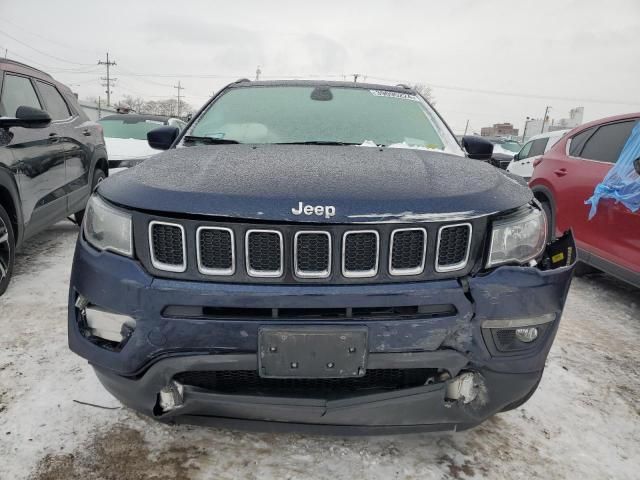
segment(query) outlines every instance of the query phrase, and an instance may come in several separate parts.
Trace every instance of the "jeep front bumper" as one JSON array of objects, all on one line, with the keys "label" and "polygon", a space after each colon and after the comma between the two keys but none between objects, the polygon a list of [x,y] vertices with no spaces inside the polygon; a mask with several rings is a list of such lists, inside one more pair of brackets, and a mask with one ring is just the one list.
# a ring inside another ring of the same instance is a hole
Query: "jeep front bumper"
[{"label": "jeep front bumper", "polygon": [[[124,404],[160,420],[241,425],[245,422],[271,422],[259,428],[319,428],[343,433],[466,429],[528,396],[537,386],[562,313],[574,265],[546,270],[530,267],[500,267],[485,275],[458,280],[388,284],[335,286],[224,284],[152,278],[138,262],[107,252],[95,251],[79,236],[71,279],[68,323],[70,348],[92,364],[102,384]],[[335,328],[361,326],[368,331],[367,371],[428,370],[426,383],[382,391],[361,390],[342,395],[267,393],[259,391],[222,391],[176,380],[185,372],[229,373],[258,371],[258,341],[260,329],[265,326],[329,325]],[[237,312],[268,309],[310,309],[333,308],[368,309],[411,306],[454,306],[437,314],[415,315],[409,318],[277,319],[236,316],[232,318],[194,318],[178,314],[191,308],[232,309]],[[87,324],[87,308],[93,308],[123,319],[122,341],[99,341]],[[541,326],[538,338],[525,348],[506,348],[495,333],[515,325],[528,324]]]}]

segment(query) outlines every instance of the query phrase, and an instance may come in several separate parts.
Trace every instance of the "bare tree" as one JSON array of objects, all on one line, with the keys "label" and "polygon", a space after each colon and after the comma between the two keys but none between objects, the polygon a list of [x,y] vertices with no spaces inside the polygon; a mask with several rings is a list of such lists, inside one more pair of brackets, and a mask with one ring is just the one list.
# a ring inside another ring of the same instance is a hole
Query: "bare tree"
[{"label": "bare tree", "polygon": [[433,93],[432,88],[422,83],[413,84],[413,88],[426,99],[431,105],[435,105],[436,103],[435,97]]}]

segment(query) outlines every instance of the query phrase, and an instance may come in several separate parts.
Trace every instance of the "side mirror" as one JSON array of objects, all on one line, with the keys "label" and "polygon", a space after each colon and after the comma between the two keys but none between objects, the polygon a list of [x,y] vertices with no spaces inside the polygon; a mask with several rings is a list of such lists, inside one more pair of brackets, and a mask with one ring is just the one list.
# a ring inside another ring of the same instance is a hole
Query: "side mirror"
[{"label": "side mirror", "polygon": [[484,138],[475,136],[464,136],[462,139],[462,145],[466,152],[468,157],[472,159],[483,160],[490,160],[493,153],[493,144]]},{"label": "side mirror", "polygon": [[640,175],[640,157],[638,157],[634,162],[634,167],[636,172]]},{"label": "side mirror", "polygon": [[519,156],[519,151],[517,154],[516,152],[513,158],[514,161],[518,161],[520,159]]},{"label": "side mirror", "polygon": [[152,148],[160,150],[165,150],[169,149],[177,137],[180,131],[178,127],[170,126],[164,126],[152,130],[147,133],[147,137],[148,143]]},{"label": "side mirror", "polygon": [[15,117],[0,117],[0,128],[4,128],[7,129],[12,127],[35,128],[43,128],[49,125],[51,121],[51,118],[48,113],[42,110],[26,106],[19,106],[16,111]]}]

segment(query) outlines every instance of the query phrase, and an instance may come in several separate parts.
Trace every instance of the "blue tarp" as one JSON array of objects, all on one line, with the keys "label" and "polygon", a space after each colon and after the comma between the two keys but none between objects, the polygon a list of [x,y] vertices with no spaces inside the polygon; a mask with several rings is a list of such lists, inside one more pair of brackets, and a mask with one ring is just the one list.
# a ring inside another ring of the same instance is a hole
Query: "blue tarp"
[{"label": "blue tarp", "polygon": [[615,165],[604,178],[602,182],[597,185],[592,196],[584,202],[591,205],[589,216],[589,221],[596,215],[598,202],[602,198],[610,198],[621,203],[633,212],[637,211],[640,207],[640,176],[636,171],[634,167],[634,161],[640,157],[640,122],[638,122],[633,129]]}]

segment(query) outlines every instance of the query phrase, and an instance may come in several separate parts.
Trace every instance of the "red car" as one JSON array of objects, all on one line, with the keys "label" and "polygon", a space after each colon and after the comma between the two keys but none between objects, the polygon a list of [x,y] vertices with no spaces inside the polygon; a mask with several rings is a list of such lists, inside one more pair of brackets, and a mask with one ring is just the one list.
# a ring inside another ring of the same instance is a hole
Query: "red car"
[{"label": "red car", "polygon": [[529,185],[547,213],[550,238],[572,227],[578,250],[578,257],[582,263],[580,270],[584,272],[592,266],[640,288],[640,210],[634,212],[612,199],[604,198],[599,201],[596,215],[589,221],[590,206],[584,202],[591,197],[597,184],[601,181],[616,162],[632,130],[640,119],[640,112],[606,118],[582,125],[570,131],[546,153],[534,162],[535,169]]}]

